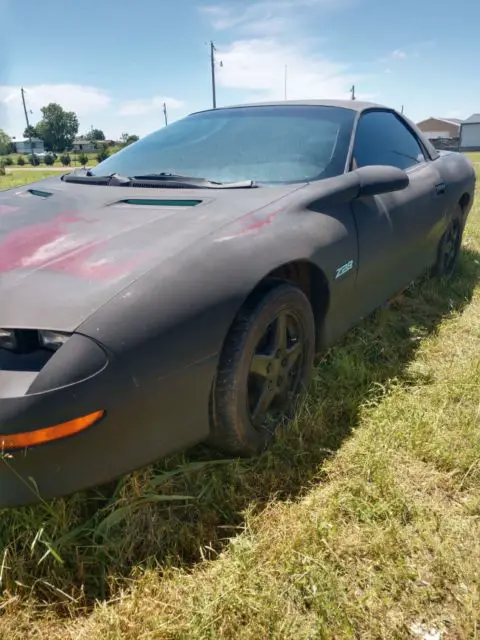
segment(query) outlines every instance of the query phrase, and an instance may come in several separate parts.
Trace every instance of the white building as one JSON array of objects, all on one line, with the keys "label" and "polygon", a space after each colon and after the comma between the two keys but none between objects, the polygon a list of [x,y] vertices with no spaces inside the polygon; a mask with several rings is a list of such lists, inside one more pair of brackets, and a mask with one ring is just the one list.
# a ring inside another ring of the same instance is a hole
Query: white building
[{"label": "white building", "polygon": [[462,123],[460,134],[460,151],[476,151],[480,150],[480,113],[472,115]]},{"label": "white building", "polygon": [[72,151],[78,153],[91,153],[95,151],[96,147],[94,142],[84,138],[76,138],[73,144]]},{"label": "white building", "polygon": [[431,140],[440,139],[456,139],[459,137],[461,124],[462,120],[451,118],[431,117],[417,123],[417,127]]},{"label": "white building", "polygon": [[[20,154],[26,154],[31,155],[30,142],[27,138],[27,140],[19,140],[14,142],[16,152]],[[35,154],[45,153],[44,143],[43,140],[36,138],[32,138],[32,144],[33,150]]]}]

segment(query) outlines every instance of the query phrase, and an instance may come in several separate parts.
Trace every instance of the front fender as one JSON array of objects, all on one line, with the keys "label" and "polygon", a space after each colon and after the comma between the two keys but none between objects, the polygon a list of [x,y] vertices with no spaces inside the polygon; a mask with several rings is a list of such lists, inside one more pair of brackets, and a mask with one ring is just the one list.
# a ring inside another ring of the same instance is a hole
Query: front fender
[{"label": "front fender", "polygon": [[248,296],[267,275],[282,265],[296,261],[309,261],[322,271],[332,293],[332,303],[349,294],[355,278],[339,278],[342,266],[349,262],[353,264],[350,276],[355,273],[357,265],[357,244],[353,218],[349,205],[343,205],[331,213],[316,210],[267,212],[261,218],[239,222],[146,274],[110,301],[78,328],[78,332],[93,337],[118,356],[125,357],[134,370],[147,369],[146,364],[151,362],[155,376],[162,377],[219,353],[228,330],[235,316]]}]

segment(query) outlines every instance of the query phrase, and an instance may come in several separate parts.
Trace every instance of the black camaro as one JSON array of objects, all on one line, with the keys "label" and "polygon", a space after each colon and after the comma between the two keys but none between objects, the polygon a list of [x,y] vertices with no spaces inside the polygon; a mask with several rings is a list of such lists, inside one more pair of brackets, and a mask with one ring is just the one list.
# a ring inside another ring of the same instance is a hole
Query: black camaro
[{"label": "black camaro", "polygon": [[389,108],[353,101],[302,101],[239,106],[195,113],[138,141],[88,171],[83,170],[0,193],[0,506],[18,505],[58,496],[110,480],[204,439],[231,455],[252,455],[264,449],[273,439],[276,425],[289,417],[296,395],[307,385],[316,353],[323,351],[356,323],[428,269],[438,276],[450,276],[457,264],[465,222],[474,199],[475,175],[468,158],[456,153],[437,152],[412,123]]}]

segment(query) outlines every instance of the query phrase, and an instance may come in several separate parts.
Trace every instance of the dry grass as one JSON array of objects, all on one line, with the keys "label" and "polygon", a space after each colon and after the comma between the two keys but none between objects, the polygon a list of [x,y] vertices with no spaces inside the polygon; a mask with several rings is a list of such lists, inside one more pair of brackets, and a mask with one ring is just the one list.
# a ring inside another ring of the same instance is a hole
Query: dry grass
[{"label": "dry grass", "polygon": [[0,606],[0,638],[97,639],[270,639],[409,638],[415,624],[442,630],[442,638],[465,639],[480,637],[480,355],[480,208],[478,204],[470,219],[459,275],[451,282],[420,282],[349,335],[319,365],[311,394],[293,426],[268,453],[253,461],[212,460],[212,453],[201,447],[126,478],[116,486],[60,500],[50,505],[4,512],[0,521],[0,576],[4,590]]}]

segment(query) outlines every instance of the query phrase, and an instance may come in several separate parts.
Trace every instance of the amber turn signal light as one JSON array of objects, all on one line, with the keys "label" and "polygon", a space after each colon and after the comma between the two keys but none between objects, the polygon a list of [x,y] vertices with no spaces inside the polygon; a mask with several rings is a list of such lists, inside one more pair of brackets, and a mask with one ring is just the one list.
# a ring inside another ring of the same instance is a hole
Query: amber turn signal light
[{"label": "amber turn signal light", "polygon": [[100,410],[85,416],[53,426],[28,432],[5,435],[0,434],[0,451],[6,451],[36,446],[64,438],[78,433],[92,426],[100,420],[105,414],[105,410]]}]

